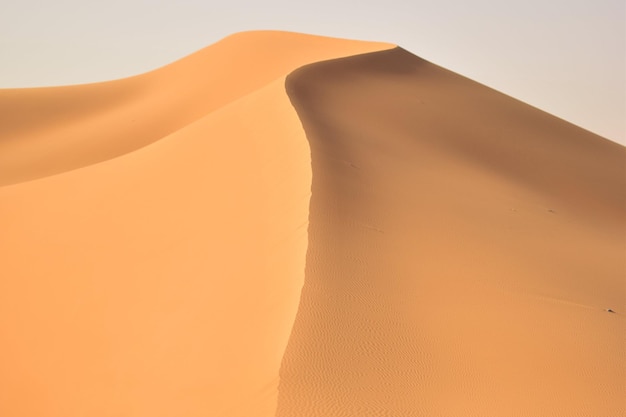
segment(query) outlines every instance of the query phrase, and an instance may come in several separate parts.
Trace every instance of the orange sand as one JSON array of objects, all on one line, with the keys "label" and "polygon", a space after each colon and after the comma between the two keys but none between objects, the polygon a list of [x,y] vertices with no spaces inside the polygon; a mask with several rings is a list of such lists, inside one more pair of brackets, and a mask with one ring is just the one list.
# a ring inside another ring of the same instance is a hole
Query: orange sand
[{"label": "orange sand", "polygon": [[55,88],[0,90],[0,347],[0,416],[56,417],[259,416],[295,417],[392,416],[619,416],[625,414],[626,370],[626,154],[623,147],[420,59],[393,45],[350,41],[279,32],[247,32],[230,37],[180,61],[146,74],[107,83]]}]

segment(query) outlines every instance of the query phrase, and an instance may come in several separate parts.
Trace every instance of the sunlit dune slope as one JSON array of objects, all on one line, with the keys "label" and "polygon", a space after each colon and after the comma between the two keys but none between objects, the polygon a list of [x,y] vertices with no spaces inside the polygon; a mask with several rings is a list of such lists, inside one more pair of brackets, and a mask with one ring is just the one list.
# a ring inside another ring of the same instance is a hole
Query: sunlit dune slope
[{"label": "sunlit dune slope", "polygon": [[71,170],[119,156],[147,145],[175,131],[234,100],[258,89],[302,65],[316,61],[393,47],[389,44],[354,41],[275,31],[240,32],[181,60],[146,74],[109,82],[64,87],[0,90],[0,185],[15,183]]},{"label": "sunlit dune slope", "polygon": [[339,55],[374,50],[382,45],[334,40],[300,35],[259,32],[237,35],[155,73],[110,83],[53,89],[2,91],[3,107],[11,113],[8,123],[3,119],[1,165],[4,182],[33,179],[0,188],[0,417],[57,417],[274,416],[279,367],[295,315],[304,278],[311,173],[309,148],[302,126],[284,90],[284,77],[291,66]]},{"label": "sunlit dune slope", "polygon": [[33,416],[272,416],[274,412],[278,371],[297,305],[303,277],[310,179],[309,152],[300,124],[284,93],[282,79],[270,86],[219,110],[141,151],[68,173],[0,189],[0,347],[0,416]]},{"label": "sunlit dune slope", "polygon": [[617,416],[626,414],[624,395],[626,391],[626,319],[625,148],[429,63],[399,48],[309,65],[292,73],[287,80],[287,90],[302,121],[311,146],[313,177],[305,284],[296,321],[282,366],[277,417],[348,416]]}]

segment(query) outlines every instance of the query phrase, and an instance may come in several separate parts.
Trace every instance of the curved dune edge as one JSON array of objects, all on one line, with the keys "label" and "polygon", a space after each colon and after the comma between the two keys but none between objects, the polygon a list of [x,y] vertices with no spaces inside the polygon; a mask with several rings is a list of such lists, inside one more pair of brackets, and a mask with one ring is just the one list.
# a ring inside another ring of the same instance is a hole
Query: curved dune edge
[{"label": "curved dune edge", "polygon": [[0,186],[32,180],[69,171],[121,156],[155,142],[233,101],[245,96],[286,75],[297,67],[313,62],[394,47],[389,44],[348,40],[278,31],[252,31],[234,34],[206,48],[169,65],[141,75],[113,81],[75,86],[0,90]]},{"label": "curved dune edge", "polygon": [[[0,341],[4,353],[0,358],[0,415],[7,416],[168,416],[271,416],[275,414],[279,368],[298,305],[304,274],[311,175],[310,152],[301,124],[285,92],[283,75],[250,92],[233,94],[205,114],[199,103],[191,122],[139,149],[110,157],[96,140],[97,147],[75,148],[80,167],[62,160],[55,175],[47,171],[56,153],[26,136],[23,158],[50,150],[43,164],[33,160],[35,170],[29,180],[0,187]],[[66,126],[57,125],[53,117],[32,128],[42,136],[57,129],[75,130],[98,139],[101,119],[90,111],[72,107],[75,94],[91,94],[97,85],[41,90],[42,105],[57,92],[68,93]],[[381,45],[303,37],[312,50],[308,59],[373,50]],[[122,97],[115,97],[106,116],[128,119],[132,114]],[[121,153],[120,141],[134,138],[123,132],[113,138],[112,149]],[[151,102],[140,110],[152,119],[156,108],[167,103]],[[24,91],[26,99],[38,99],[37,90]],[[266,36],[282,38],[275,33],[262,33],[259,40],[265,46]],[[292,48],[297,39],[283,40],[282,48]],[[162,70],[173,71],[175,64]]]},{"label": "curved dune edge", "polygon": [[281,368],[277,417],[362,416],[612,416],[626,413],[622,394],[626,391],[626,358],[623,341],[626,325],[624,229],[626,218],[625,148],[579,128],[396,48],[308,65],[289,74],[285,87],[303,124],[311,149],[313,175],[305,282],[296,319]]}]

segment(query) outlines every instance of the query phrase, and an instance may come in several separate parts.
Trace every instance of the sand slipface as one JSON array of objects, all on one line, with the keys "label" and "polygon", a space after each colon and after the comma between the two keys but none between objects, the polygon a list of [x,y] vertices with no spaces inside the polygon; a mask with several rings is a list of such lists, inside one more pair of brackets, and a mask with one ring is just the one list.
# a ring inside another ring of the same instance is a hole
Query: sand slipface
[{"label": "sand slipface", "polygon": [[286,88],[299,114],[311,146],[313,175],[306,277],[298,314],[282,364],[278,417],[312,416],[610,416],[625,414],[625,316],[607,313],[607,305],[625,312],[625,148],[397,49],[312,64],[296,71],[287,78]]},{"label": "sand slipface", "polygon": [[235,35],[175,63],[146,74],[107,83],[43,89],[0,90],[0,347],[0,416],[238,416],[317,417],[362,416],[616,416],[625,414],[626,362],[625,268],[626,184],[624,148],[391,46],[278,32],[249,32]]}]

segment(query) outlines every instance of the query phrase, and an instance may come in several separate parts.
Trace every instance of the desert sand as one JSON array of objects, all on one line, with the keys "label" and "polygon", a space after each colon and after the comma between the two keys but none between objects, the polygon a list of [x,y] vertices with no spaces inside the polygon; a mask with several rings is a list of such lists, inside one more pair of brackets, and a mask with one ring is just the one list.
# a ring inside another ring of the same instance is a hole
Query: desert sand
[{"label": "desert sand", "polygon": [[233,417],[574,416],[612,417],[626,414],[626,148],[419,58],[394,45],[270,31],[239,33],[158,70],[125,79],[94,84],[47,88],[0,90],[0,411],[2,417],[141,417],[216,416]]}]

